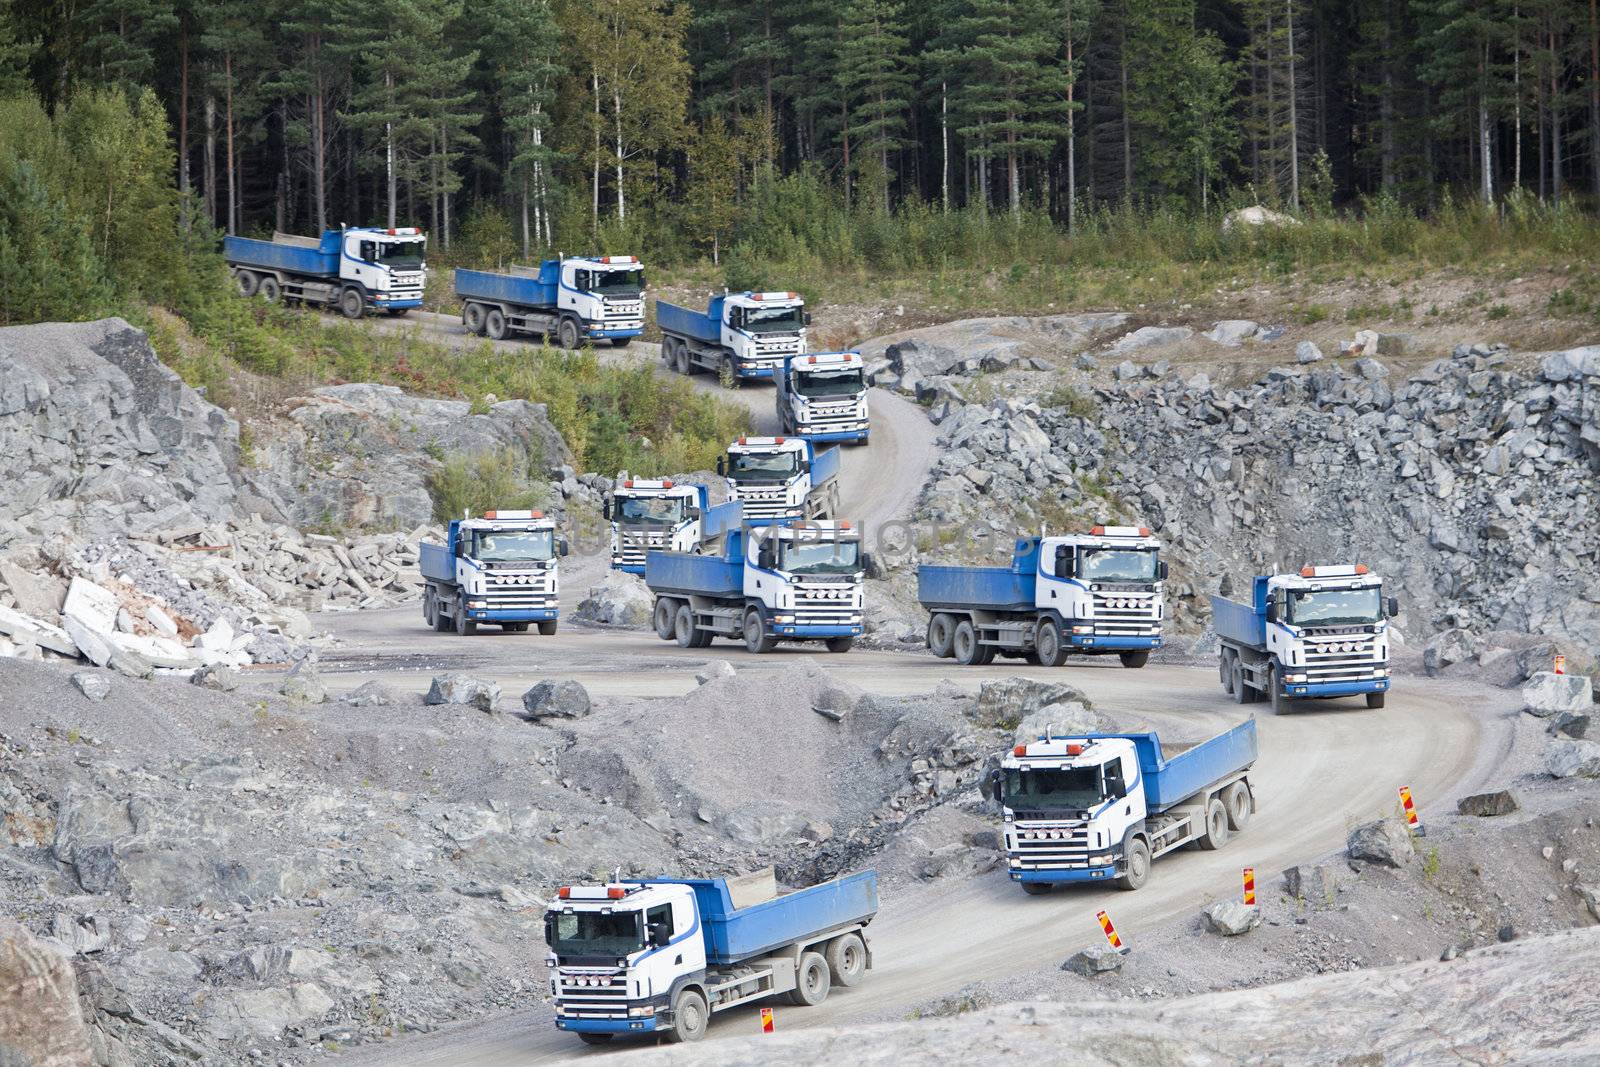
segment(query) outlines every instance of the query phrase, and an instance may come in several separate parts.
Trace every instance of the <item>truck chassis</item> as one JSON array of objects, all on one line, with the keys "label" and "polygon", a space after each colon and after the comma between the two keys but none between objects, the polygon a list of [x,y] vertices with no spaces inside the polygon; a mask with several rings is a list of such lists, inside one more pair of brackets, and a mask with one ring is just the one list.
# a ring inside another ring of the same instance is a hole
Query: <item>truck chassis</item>
[{"label": "truck chassis", "polygon": [[1070,655],[1117,655],[1125,668],[1141,668],[1149,661],[1149,648],[1117,648],[1115,637],[1089,637],[1085,643],[1074,644],[1071,623],[1054,612],[1005,612],[950,606],[932,608],[927,630],[927,645],[937,658],[953,658],[962,665],[988,665],[999,655],[1019,657],[1044,666],[1061,666]]}]

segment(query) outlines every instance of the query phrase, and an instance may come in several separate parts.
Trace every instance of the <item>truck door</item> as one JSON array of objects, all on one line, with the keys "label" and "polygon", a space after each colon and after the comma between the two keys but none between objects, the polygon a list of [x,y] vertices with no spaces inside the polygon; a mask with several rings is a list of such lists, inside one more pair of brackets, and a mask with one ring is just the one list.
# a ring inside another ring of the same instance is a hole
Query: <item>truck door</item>
[{"label": "truck door", "polygon": [[344,254],[341,264],[341,279],[360,284],[369,292],[387,291],[386,274],[378,264],[377,242],[358,234],[347,234],[344,240]]},{"label": "truck door", "polygon": [[557,307],[575,312],[581,316],[583,308],[579,305],[583,295],[589,290],[591,283],[591,271],[578,269],[563,263],[561,271],[561,283]]}]

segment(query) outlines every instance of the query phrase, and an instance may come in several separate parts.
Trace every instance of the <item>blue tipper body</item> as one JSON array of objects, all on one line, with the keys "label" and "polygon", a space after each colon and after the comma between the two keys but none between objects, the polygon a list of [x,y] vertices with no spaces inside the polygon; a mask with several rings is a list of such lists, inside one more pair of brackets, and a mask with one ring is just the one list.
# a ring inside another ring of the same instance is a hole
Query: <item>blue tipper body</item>
[{"label": "blue tipper body", "polygon": [[501,273],[457,268],[454,273],[455,289],[458,295],[472,299],[537,308],[556,307],[560,273],[560,261],[551,259],[542,262],[535,277],[532,273]]},{"label": "blue tipper body", "polygon": [[439,581],[454,583],[456,579],[452,535],[450,545],[441,545],[429,542],[422,542],[419,546],[419,567],[423,577]]},{"label": "blue tipper body", "polygon": [[1247,646],[1264,649],[1266,645],[1266,619],[1269,594],[1269,577],[1256,576],[1253,583],[1252,604],[1248,605],[1215,595],[1211,597],[1214,631],[1218,636]]},{"label": "blue tipper body", "polygon": [[1155,732],[1126,734],[1086,735],[1091,739],[1106,737],[1120,737],[1132,740],[1138,753],[1147,807],[1149,813],[1158,814],[1190,798],[1210,784],[1251,766],[1258,756],[1257,722],[1251,718],[1230,729],[1192,747],[1176,752],[1169,758],[1163,758],[1159,737]]},{"label": "blue tipper body", "polygon": [[838,476],[841,467],[842,455],[841,449],[837,446],[818,452],[812,448],[811,472],[812,486],[818,486]]},{"label": "blue tipper body", "polygon": [[646,884],[681,884],[691,887],[696,897],[708,963],[715,965],[732,965],[832,929],[866,923],[874,917],[878,909],[877,876],[869,870],[799,890],[741,909],[734,909],[725,879],[652,879]]},{"label": "blue tipper body", "polygon": [[725,296],[719,295],[710,298],[707,310],[703,312],[657,300],[655,306],[658,327],[663,331],[714,343],[720,342]]},{"label": "blue tipper body", "polygon": [[1016,541],[1011,567],[975,567],[924,565],[918,567],[918,600],[926,608],[978,609],[1001,611],[1031,611],[1035,607],[1039,538],[1024,538]]},{"label": "blue tipper body", "polygon": [[232,236],[224,238],[224,258],[231,264],[268,268],[286,271],[305,276],[338,277],[342,231],[324,231],[317,248]]},{"label": "blue tipper body", "polygon": [[[738,530],[742,524],[742,503],[738,501],[730,501],[708,508],[702,502],[701,529],[701,538],[703,542],[712,540],[734,530]],[[703,500],[707,491],[704,487],[700,487]]]},{"label": "blue tipper body", "polygon": [[692,553],[651,551],[647,553],[644,576],[647,587],[654,593],[671,593],[721,598],[743,597],[744,537],[741,529],[728,532],[721,556],[709,556]]}]

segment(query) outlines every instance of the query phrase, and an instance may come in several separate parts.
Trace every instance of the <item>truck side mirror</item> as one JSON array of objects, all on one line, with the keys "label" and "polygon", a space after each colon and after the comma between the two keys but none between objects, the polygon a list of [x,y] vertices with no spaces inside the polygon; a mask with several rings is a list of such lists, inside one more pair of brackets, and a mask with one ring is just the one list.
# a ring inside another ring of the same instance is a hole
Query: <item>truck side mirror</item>
[{"label": "truck side mirror", "polygon": [[1278,605],[1276,601],[1269,601],[1266,615],[1267,621],[1274,622],[1278,621],[1279,615]]},{"label": "truck side mirror", "polygon": [[454,544],[454,555],[459,558],[465,557],[465,540],[458,537]]},{"label": "truck side mirror", "polygon": [[649,925],[650,945],[655,948],[661,948],[667,946],[670,942],[670,935],[666,922],[656,922]]},{"label": "truck side mirror", "polygon": [[812,322],[812,314],[808,310],[803,313],[803,324],[806,326],[810,326]]},{"label": "truck side mirror", "polygon": [[1388,616],[1392,618],[1401,613],[1397,597],[1389,596],[1386,602],[1386,611]]},{"label": "truck side mirror", "polygon": [[603,503],[602,512],[603,518],[608,522],[612,520],[612,504],[609,498]]},{"label": "truck side mirror", "polygon": [[566,538],[560,538],[557,543],[557,549],[560,556],[564,557],[568,555],[569,551],[569,544]]},{"label": "truck side mirror", "polygon": [[725,476],[726,472],[726,457],[719,455],[716,461],[716,471],[719,476]]},{"label": "truck side mirror", "polygon": [[872,574],[876,567],[876,560],[874,554],[867,552],[862,552],[859,557],[858,567],[865,573]]},{"label": "truck side mirror", "polygon": [[1167,580],[1169,575],[1169,567],[1167,562],[1163,561],[1158,563],[1157,574],[1157,580],[1162,581]]},{"label": "truck side mirror", "polygon": [[989,772],[984,781],[984,792],[997,803],[1002,803],[1002,792],[1003,772],[999,769],[994,769]]}]

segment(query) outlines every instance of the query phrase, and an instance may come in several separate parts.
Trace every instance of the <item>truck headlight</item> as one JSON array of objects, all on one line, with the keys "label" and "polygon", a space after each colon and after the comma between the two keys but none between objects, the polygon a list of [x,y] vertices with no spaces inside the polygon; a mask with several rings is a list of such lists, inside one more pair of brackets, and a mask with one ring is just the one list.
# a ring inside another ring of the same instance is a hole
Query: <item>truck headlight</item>
[{"label": "truck headlight", "polygon": [[781,624],[791,624],[795,621],[795,616],[791,614],[780,614],[773,616],[773,622]]},{"label": "truck headlight", "polygon": [[649,1017],[654,1016],[656,1009],[654,1005],[646,1005],[642,1006],[630,1006],[627,1013],[631,1017]]},{"label": "truck headlight", "polygon": [[1389,672],[1387,668],[1379,668],[1374,671],[1375,677],[1385,678],[1389,676]]},{"label": "truck headlight", "polygon": [[1307,674],[1290,674],[1286,676],[1286,681],[1290,683],[1306,683],[1308,679]]},{"label": "truck headlight", "polygon": [[469,609],[480,609],[485,606],[485,602],[481,600],[470,600],[466,603]]},{"label": "truck headlight", "polygon": [[1072,634],[1091,634],[1095,631],[1092,625],[1076,625],[1072,627]]}]

